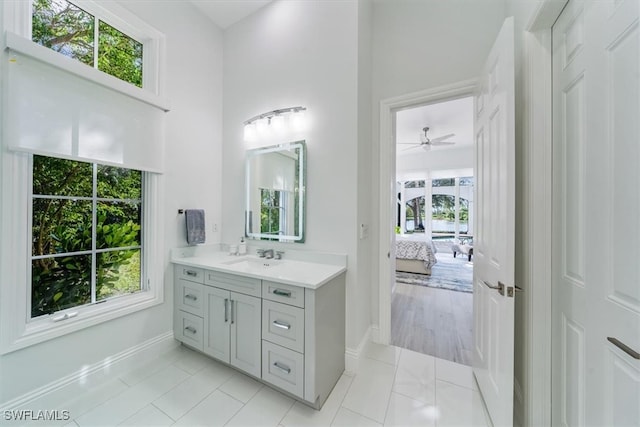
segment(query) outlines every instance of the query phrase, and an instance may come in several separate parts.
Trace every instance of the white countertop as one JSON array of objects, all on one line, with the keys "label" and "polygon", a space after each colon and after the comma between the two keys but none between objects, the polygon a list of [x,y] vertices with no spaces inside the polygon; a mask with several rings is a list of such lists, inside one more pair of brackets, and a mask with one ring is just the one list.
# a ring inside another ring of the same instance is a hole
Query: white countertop
[{"label": "white countertop", "polygon": [[[254,255],[229,255],[226,251],[216,250],[190,250],[193,248],[180,248],[172,250],[171,261],[176,264],[250,277],[314,289],[318,288],[346,271],[346,255],[336,255],[318,254],[317,257],[320,262],[310,262],[308,258],[314,258],[314,254],[309,252],[301,256],[291,251],[281,260],[275,260],[260,258]],[[292,256],[305,259],[291,259]]]}]

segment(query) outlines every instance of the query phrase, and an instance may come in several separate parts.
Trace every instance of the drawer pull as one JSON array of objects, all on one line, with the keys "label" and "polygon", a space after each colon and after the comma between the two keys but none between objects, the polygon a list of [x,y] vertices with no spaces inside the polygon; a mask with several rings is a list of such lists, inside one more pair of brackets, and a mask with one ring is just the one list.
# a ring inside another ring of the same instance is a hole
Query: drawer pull
[{"label": "drawer pull", "polygon": [[196,332],[197,332],[195,328],[191,326],[188,326],[184,328],[184,329],[192,334],[196,334]]},{"label": "drawer pull", "polygon": [[287,374],[290,374],[291,372],[291,368],[288,367],[288,366],[280,364],[279,362],[276,362],[272,365],[277,368],[283,372]]},{"label": "drawer pull", "polygon": [[192,270],[184,270],[185,274],[192,277],[196,277],[197,276],[197,272]]},{"label": "drawer pull", "polygon": [[193,301],[197,301],[198,297],[192,294],[188,294],[183,298],[188,299]]},{"label": "drawer pull", "polygon": [[283,323],[277,320],[276,320],[272,322],[273,325],[279,328],[289,330],[291,327],[291,325],[286,323]]},{"label": "drawer pull", "polygon": [[225,299],[224,302],[224,311],[225,323],[227,323],[229,319],[228,318],[228,307],[229,299]]},{"label": "drawer pull", "polygon": [[273,294],[280,296],[287,297],[291,297],[291,291],[284,290],[280,289],[274,289],[273,292]]}]

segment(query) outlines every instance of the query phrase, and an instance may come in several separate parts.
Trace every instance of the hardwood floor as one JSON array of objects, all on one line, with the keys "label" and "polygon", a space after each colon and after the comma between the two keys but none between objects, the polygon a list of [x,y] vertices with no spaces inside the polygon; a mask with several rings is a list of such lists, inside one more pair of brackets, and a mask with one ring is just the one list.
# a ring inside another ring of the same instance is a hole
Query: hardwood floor
[{"label": "hardwood floor", "polygon": [[[473,294],[423,286],[396,283],[395,291],[392,297],[391,318],[391,344],[429,355],[467,365],[471,365],[472,360]],[[441,267],[451,268],[452,262],[459,264],[461,275],[467,277],[470,266],[461,258],[454,259],[450,253],[438,253],[437,255]],[[432,269],[439,268],[437,263]]]}]

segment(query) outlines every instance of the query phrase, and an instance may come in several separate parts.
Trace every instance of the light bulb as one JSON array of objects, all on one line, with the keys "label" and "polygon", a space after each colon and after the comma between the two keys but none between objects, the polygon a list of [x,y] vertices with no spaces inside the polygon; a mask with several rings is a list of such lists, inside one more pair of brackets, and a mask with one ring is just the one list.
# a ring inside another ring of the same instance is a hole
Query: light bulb
[{"label": "light bulb", "polygon": [[247,141],[254,141],[256,138],[256,125],[253,123],[246,123],[244,127],[244,140]]},{"label": "light bulb", "polygon": [[280,115],[276,115],[271,118],[271,125],[274,131],[278,132],[282,132],[285,128],[285,120],[284,116]]},{"label": "light bulb", "polygon": [[268,120],[267,118],[263,118],[256,121],[256,127],[258,134],[263,134],[267,132],[268,128]]},{"label": "light bulb", "polygon": [[300,110],[298,111],[293,113],[291,117],[291,126],[294,131],[299,131],[304,130],[304,129],[306,125],[306,119],[304,110]]}]

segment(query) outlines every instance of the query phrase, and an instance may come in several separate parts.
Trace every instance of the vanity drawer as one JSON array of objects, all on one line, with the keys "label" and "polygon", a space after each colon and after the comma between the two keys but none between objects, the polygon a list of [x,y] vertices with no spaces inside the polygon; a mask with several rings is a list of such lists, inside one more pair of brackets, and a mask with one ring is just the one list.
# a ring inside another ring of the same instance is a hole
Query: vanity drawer
[{"label": "vanity drawer", "polygon": [[199,268],[191,267],[187,266],[177,265],[176,270],[177,277],[186,280],[199,283],[204,283],[204,270]]},{"label": "vanity drawer", "polygon": [[263,341],[262,350],[262,379],[292,394],[302,398],[304,397],[304,358],[302,354],[296,352],[271,343],[267,341]]},{"label": "vanity drawer", "polygon": [[261,297],[261,280],[259,279],[237,275],[213,271],[205,271],[205,278],[204,282],[205,284],[214,286],[231,291],[257,297]]},{"label": "vanity drawer", "polygon": [[176,316],[175,330],[174,332],[176,339],[198,350],[203,350],[203,318],[181,311],[177,311]]},{"label": "vanity drawer", "polygon": [[179,310],[182,310],[198,316],[203,316],[203,285],[187,281],[183,279],[179,279],[177,283],[176,300],[177,306]]},{"label": "vanity drawer", "polygon": [[290,349],[302,353],[304,352],[304,310],[300,308],[271,301],[263,300],[262,315],[262,338],[271,342]]},{"label": "vanity drawer", "polygon": [[262,280],[262,298],[295,306],[302,308],[304,308],[304,288],[297,286],[290,285]]}]

